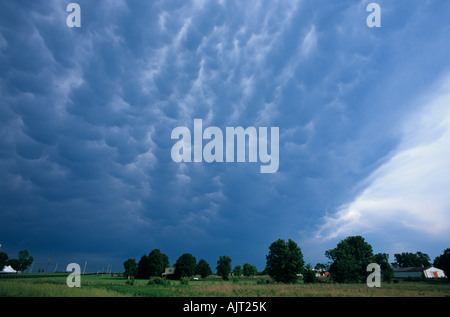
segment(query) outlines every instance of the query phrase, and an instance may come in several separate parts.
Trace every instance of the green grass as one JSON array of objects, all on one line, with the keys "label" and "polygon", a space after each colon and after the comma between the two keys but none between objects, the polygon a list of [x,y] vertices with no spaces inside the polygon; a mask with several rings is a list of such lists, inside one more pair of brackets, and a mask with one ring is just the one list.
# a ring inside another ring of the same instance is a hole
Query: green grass
[{"label": "green grass", "polygon": [[0,296],[4,297],[8,296],[9,297],[101,297],[126,296],[126,293],[121,293],[101,287],[91,287],[89,286],[77,288],[70,288],[67,286],[65,277],[56,277],[54,278],[38,278],[16,279],[0,280]]},{"label": "green grass", "polygon": [[399,297],[439,297],[450,296],[450,285],[447,281],[417,282],[382,283],[381,288],[370,288],[363,284],[341,284],[327,283],[305,284],[280,284],[276,283],[262,284],[257,283],[258,278],[241,280],[236,283],[232,281],[223,281],[213,277],[205,280],[191,281],[187,285],[183,285],[178,281],[169,281],[168,285],[147,285],[148,280],[135,280],[133,285],[129,285],[126,279],[119,277],[88,275],[81,277],[81,288],[69,288],[66,284],[66,277],[62,276],[33,278],[0,279],[0,296],[25,297],[139,297],[274,297]]}]

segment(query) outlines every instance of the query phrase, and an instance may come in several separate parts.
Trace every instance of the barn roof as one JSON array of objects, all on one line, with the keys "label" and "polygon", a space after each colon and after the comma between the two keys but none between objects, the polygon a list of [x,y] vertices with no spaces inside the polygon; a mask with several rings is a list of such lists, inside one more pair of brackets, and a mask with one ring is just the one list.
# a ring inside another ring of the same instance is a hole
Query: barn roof
[{"label": "barn roof", "polygon": [[394,272],[422,272],[427,269],[431,267],[429,266],[427,267],[406,267],[394,268]]},{"label": "barn roof", "polygon": [[440,269],[432,266],[428,266],[426,267],[406,267],[394,268],[394,272],[422,272],[429,269],[442,270]]}]

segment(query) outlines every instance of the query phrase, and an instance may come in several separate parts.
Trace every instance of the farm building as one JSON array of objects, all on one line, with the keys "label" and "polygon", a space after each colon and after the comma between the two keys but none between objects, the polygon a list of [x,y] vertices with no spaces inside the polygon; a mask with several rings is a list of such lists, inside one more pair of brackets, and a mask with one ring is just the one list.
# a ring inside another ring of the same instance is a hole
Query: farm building
[{"label": "farm building", "polygon": [[165,268],[165,272],[163,273],[162,274],[163,277],[169,277],[173,276],[173,275],[175,272],[175,266],[170,266],[172,267],[167,267]]},{"label": "farm building", "polygon": [[424,269],[424,273],[425,277],[430,278],[445,278],[446,276],[444,271],[438,268],[432,267],[430,267],[425,270]]},{"label": "farm building", "polygon": [[315,276],[318,277],[327,277],[329,276],[329,272],[324,270],[317,270],[313,269],[314,273],[315,271]]},{"label": "farm building", "polygon": [[440,269],[433,267],[405,267],[403,268],[394,268],[394,278],[420,278],[424,276],[427,278],[442,278],[446,277],[444,271]]}]

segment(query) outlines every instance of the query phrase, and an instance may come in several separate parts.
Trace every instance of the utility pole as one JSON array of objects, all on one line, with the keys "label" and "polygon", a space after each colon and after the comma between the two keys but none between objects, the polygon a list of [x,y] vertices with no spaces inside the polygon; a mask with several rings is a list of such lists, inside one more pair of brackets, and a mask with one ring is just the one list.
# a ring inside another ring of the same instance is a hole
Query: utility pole
[{"label": "utility pole", "polygon": [[50,257],[48,260],[47,266],[45,272],[46,274],[48,270],[48,269],[51,259]]}]

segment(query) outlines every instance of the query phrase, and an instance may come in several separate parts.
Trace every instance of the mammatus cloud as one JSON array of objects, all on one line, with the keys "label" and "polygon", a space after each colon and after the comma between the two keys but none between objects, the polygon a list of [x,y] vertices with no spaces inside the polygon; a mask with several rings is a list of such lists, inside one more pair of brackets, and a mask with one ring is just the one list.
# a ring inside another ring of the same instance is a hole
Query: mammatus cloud
[{"label": "mammatus cloud", "polygon": [[450,76],[448,76],[440,87],[434,91],[421,98],[422,106],[420,110],[406,116],[403,126],[403,137],[400,144],[391,155],[388,161],[371,174],[362,184],[364,190],[352,201],[340,207],[334,215],[328,215],[323,218],[324,222],[316,233],[316,238],[327,239],[339,238],[354,234],[373,233],[379,235],[387,234],[396,236],[400,240],[408,239],[403,235],[405,231],[412,232],[422,237],[448,239],[450,224],[448,215],[450,211],[450,198],[447,191],[450,186],[450,113]]}]

